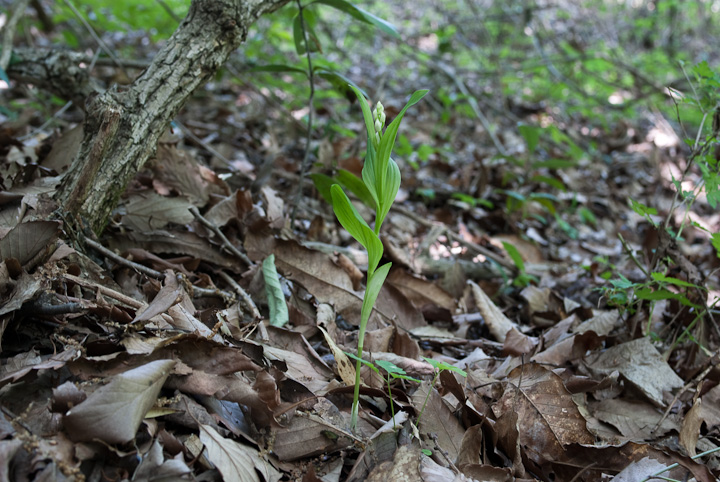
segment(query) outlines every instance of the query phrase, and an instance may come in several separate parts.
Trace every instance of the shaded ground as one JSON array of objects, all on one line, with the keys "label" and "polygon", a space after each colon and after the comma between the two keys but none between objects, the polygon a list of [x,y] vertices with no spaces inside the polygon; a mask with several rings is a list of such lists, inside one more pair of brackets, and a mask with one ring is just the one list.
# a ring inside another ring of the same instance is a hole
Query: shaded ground
[{"label": "shaded ground", "polygon": [[[306,155],[307,94],[303,78],[286,74],[227,74],[197,94],[159,145],[156,159],[136,177],[101,240],[65,230],[62,222],[32,221],[40,195],[51,192],[78,145],[82,112],[71,107],[59,113],[47,95],[15,83],[1,92],[9,107],[3,127],[1,269],[0,480],[397,480],[648,480],[652,473],[678,480],[712,481],[718,476],[719,416],[717,247],[710,242],[720,223],[712,198],[700,193],[692,204],[678,202],[674,179],[688,191],[708,181],[681,138],[694,138],[673,115],[662,87],[692,90],[681,74],[650,80],[610,55],[594,74],[600,85],[579,82],[595,64],[580,62],[578,54],[637,28],[587,7],[567,7],[571,21],[553,6],[540,6],[532,20],[509,8],[488,9],[481,25],[444,5],[433,5],[434,18],[379,4],[374,12],[396,21],[405,39],[390,53],[379,48],[390,39],[367,34],[369,27],[338,20],[322,32],[325,51],[315,60],[333,64],[385,105],[390,120],[414,89],[429,88],[432,94],[408,112],[395,151],[403,176],[400,194],[381,232],[391,271],[369,323],[365,345],[360,423],[356,434],[348,430],[355,367],[344,352],[355,352],[367,256],[342,228],[310,178],[300,180],[301,165]],[[318,79],[309,161],[314,180],[361,174],[364,145],[361,111]],[[246,54],[273,49],[275,22],[262,20]],[[111,63],[92,72],[104,84],[127,81]],[[684,42],[692,64],[703,59],[703,42],[695,36]],[[576,68],[566,68],[560,41],[577,42]],[[105,38],[119,52],[144,35],[114,36]],[[676,41],[664,30],[652,48],[672,48]],[[642,54],[643,37],[624,45],[626,55]],[[151,58],[152,48],[137,41],[135,55]],[[604,90],[614,82],[619,104]],[[703,143],[703,155],[714,150],[713,140]],[[370,220],[370,209],[357,202],[360,213]],[[527,35],[520,47],[507,39]],[[519,50],[500,53],[504,44]]]}]

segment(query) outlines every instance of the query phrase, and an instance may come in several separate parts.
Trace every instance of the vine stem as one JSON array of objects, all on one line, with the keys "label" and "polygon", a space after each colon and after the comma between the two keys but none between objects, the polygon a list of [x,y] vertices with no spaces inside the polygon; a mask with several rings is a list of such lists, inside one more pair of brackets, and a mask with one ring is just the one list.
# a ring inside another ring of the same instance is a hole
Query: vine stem
[{"label": "vine stem", "polygon": [[294,223],[302,194],[303,181],[307,175],[313,129],[314,105],[315,86],[314,81],[314,73],[307,29],[303,12],[304,8],[300,0],[296,0],[299,11],[300,22],[308,65],[308,75],[310,90],[308,102],[308,115],[306,143],[303,159],[301,164],[300,181],[297,186],[293,206],[291,213],[291,227]]}]

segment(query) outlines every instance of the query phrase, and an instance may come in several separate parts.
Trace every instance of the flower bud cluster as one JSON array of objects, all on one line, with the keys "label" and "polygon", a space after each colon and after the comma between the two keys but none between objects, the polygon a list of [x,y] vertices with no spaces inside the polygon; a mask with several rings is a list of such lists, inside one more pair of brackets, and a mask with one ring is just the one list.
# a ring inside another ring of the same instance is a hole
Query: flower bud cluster
[{"label": "flower bud cluster", "polygon": [[374,143],[376,148],[379,146],[380,138],[382,134],[382,130],[385,124],[386,116],[384,112],[384,108],[382,104],[378,101],[375,107],[372,112],[374,123],[375,134],[374,139]]}]

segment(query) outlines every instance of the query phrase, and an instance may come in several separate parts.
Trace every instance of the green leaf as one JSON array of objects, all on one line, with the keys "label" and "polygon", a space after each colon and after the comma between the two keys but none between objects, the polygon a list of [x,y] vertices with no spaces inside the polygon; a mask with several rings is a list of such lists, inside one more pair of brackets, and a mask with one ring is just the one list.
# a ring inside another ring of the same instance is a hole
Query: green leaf
[{"label": "green leaf", "polygon": [[395,379],[401,379],[415,382],[420,383],[422,383],[422,381],[416,378],[410,377],[410,376],[392,373],[390,373],[390,376]]},{"label": "green leaf", "polygon": [[9,84],[10,81],[8,76],[5,70],[1,67],[0,68],[0,80],[1,80]]},{"label": "green leaf", "polygon": [[505,241],[502,241],[503,246],[514,263],[520,272],[525,272],[524,262],[519,252],[515,246]]},{"label": "green leaf", "polygon": [[378,193],[379,205],[376,211],[375,232],[379,233],[381,227],[395,199],[401,183],[401,175],[398,166],[393,159],[389,159],[386,173],[384,177],[381,190]]},{"label": "green leaf", "polygon": [[625,290],[636,286],[636,285],[621,274],[618,275],[620,279],[616,280],[610,280],[610,283],[616,288]]},{"label": "green leaf", "polygon": [[543,168],[556,169],[563,169],[575,167],[577,164],[577,162],[572,160],[554,159],[548,159],[550,160],[536,162],[532,164],[532,168],[537,169]]},{"label": "green leaf", "polygon": [[264,72],[277,73],[281,72],[300,73],[306,76],[308,75],[305,69],[289,65],[283,64],[269,64],[267,65],[255,66],[248,69],[247,72]]},{"label": "green leaf", "polygon": [[341,224],[351,235],[356,240],[368,250],[368,273],[370,274],[374,272],[378,265],[383,252],[382,242],[357,211],[339,185],[335,184],[331,188],[333,210]]},{"label": "green leaf", "polygon": [[421,449],[421,452],[425,455],[429,457],[430,456],[432,456],[432,451],[428,449]]},{"label": "green leaf", "polygon": [[389,361],[383,360],[377,360],[376,363],[380,368],[384,370],[389,374],[396,374],[403,375],[407,373],[401,368]]},{"label": "green leaf", "polygon": [[323,78],[329,82],[335,90],[336,90],[349,100],[352,100],[351,95],[352,89],[349,87],[353,86],[365,94],[365,92],[356,85],[352,80],[338,72],[329,69],[325,67],[314,67],[313,71],[318,76]]},{"label": "green leaf", "polygon": [[270,325],[279,327],[284,326],[289,320],[288,308],[276,268],[274,255],[270,254],[263,262],[262,267],[263,276],[265,281],[265,289],[267,297],[270,314]]},{"label": "green leaf", "polygon": [[337,182],[336,180],[329,176],[321,173],[313,173],[309,175],[319,193],[327,203],[331,205],[333,204],[331,192],[331,186]]},{"label": "green leaf", "polygon": [[563,182],[558,179],[546,176],[542,176],[538,175],[531,178],[531,182],[544,183],[549,185],[561,191],[566,191],[566,187]]},{"label": "green leaf", "polygon": [[697,288],[702,289],[702,287],[696,285],[673,277],[668,277],[662,273],[658,272],[654,272],[650,275],[655,281],[667,283],[677,286],[682,287],[693,288]]},{"label": "green leaf", "polygon": [[368,150],[372,143],[371,138],[374,134],[374,123],[370,107],[363,93],[358,87],[351,83],[350,86],[355,93],[357,97],[361,107],[365,123],[368,136]]},{"label": "green leaf", "polygon": [[375,202],[367,187],[361,179],[349,171],[343,169],[339,169],[336,178],[338,182],[339,182],[351,192],[357,196],[364,204],[371,208],[375,209]]},{"label": "green leaf", "polygon": [[650,215],[657,215],[657,211],[655,208],[651,208],[630,198],[629,199],[631,203],[631,206],[634,212],[641,216],[646,217]]},{"label": "green leaf", "polygon": [[[314,31],[313,26],[316,22],[313,11],[304,8],[302,11],[304,22],[305,33],[307,34],[308,44],[310,52],[322,52],[320,41]],[[303,34],[303,27],[299,13],[293,20],[293,37],[296,49],[297,55],[302,55],[306,54],[305,41]]]},{"label": "green leaf", "polygon": [[386,129],[381,138],[376,160],[377,164],[375,167],[376,177],[380,177],[387,168],[386,166],[390,157],[396,139],[400,124],[408,108],[419,102],[429,91],[427,90],[419,90],[412,94],[410,98],[406,104],[390,125]]},{"label": "green leaf", "polygon": [[390,23],[354,5],[344,0],[316,0],[315,3],[324,4],[344,12],[359,20],[372,25],[384,32],[396,38],[401,38],[396,28]]},{"label": "green leaf", "polygon": [[358,335],[361,340],[364,335],[364,330],[367,325],[370,316],[375,303],[392,263],[387,263],[380,267],[369,277],[361,309],[361,321],[360,325],[362,334]]},{"label": "green leaf", "polygon": [[524,124],[520,124],[518,127],[519,132],[525,140],[530,153],[534,153],[537,147],[539,141],[540,133],[542,129],[540,127]]},{"label": "green leaf", "polygon": [[700,76],[707,78],[712,78],[714,74],[707,61],[703,61],[693,66],[693,71]]},{"label": "green leaf", "polygon": [[425,357],[422,357],[425,361],[432,365],[435,369],[440,371],[447,370],[456,372],[465,377],[467,376],[467,373],[463,370],[457,367],[448,364],[447,362],[439,361]]},{"label": "green leaf", "polygon": [[716,233],[713,233],[711,237],[711,243],[714,248],[715,248],[718,258],[720,258],[720,232]]},{"label": "green leaf", "polygon": [[700,309],[700,307],[692,302],[685,296],[681,294],[672,292],[666,289],[662,288],[654,291],[650,288],[646,288],[637,289],[634,294],[637,299],[654,301],[672,299],[678,300],[683,305]]},{"label": "green leaf", "polygon": [[379,371],[377,367],[372,363],[361,358],[356,355],[349,352],[344,352],[348,357],[365,365],[371,368],[374,372],[379,373]]}]

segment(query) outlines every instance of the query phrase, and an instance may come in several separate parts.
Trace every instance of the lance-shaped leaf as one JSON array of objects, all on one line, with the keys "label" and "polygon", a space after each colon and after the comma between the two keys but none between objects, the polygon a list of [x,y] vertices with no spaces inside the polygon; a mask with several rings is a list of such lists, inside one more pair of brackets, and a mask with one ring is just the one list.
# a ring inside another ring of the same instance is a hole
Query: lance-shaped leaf
[{"label": "lance-shaped leaf", "polygon": [[380,291],[390,269],[392,263],[387,263],[375,271],[372,276],[369,276],[368,283],[364,296],[361,312],[361,322],[358,336],[359,352],[362,347],[366,327],[373,308]]},{"label": "lance-shaped leaf", "polygon": [[350,233],[352,237],[365,247],[368,252],[368,272],[369,276],[374,272],[378,265],[383,252],[382,242],[357,211],[339,185],[336,184],[331,187],[331,191],[333,202],[333,209],[342,226]]},{"label": "lance-shaped leaf", "polygon": [[343,169],[339,169],[336,178],[341,184],[354,194],[368,207],[375,208],[376,204],[372,196],[367,187],[361,179],[351,172]]},{"label": "lance-shaped leaf", "polygon": [[321,3],[330,6],[346,13],[359,20],[374,26],[385,33],[397,38],[401,38],[395,26],[385,20],[378,17],[344,0],[316,0],[316,3]]},{"label": "lance-shaped leaf", "polygon": [[412,94],[412,95],[406,104],[390,125],[386,129],[380,141],[376,158],[376,163],[375,168],[376,178],[381,178],[382,174],[386,171],[391,153],[394,146],[399,126],[408,108],[420,101],[428,92],[428,90],[419,90]]},{"label": "lance-shaped leaf", "polygon": [[396,162],[390,158],[383,181],[381,190],[382,194],[379,194],[379,205],[376,211],[376,219],[375,232],[379,233],[381,226],[395,199],[401,183],[401,176],[399,168]]}]

